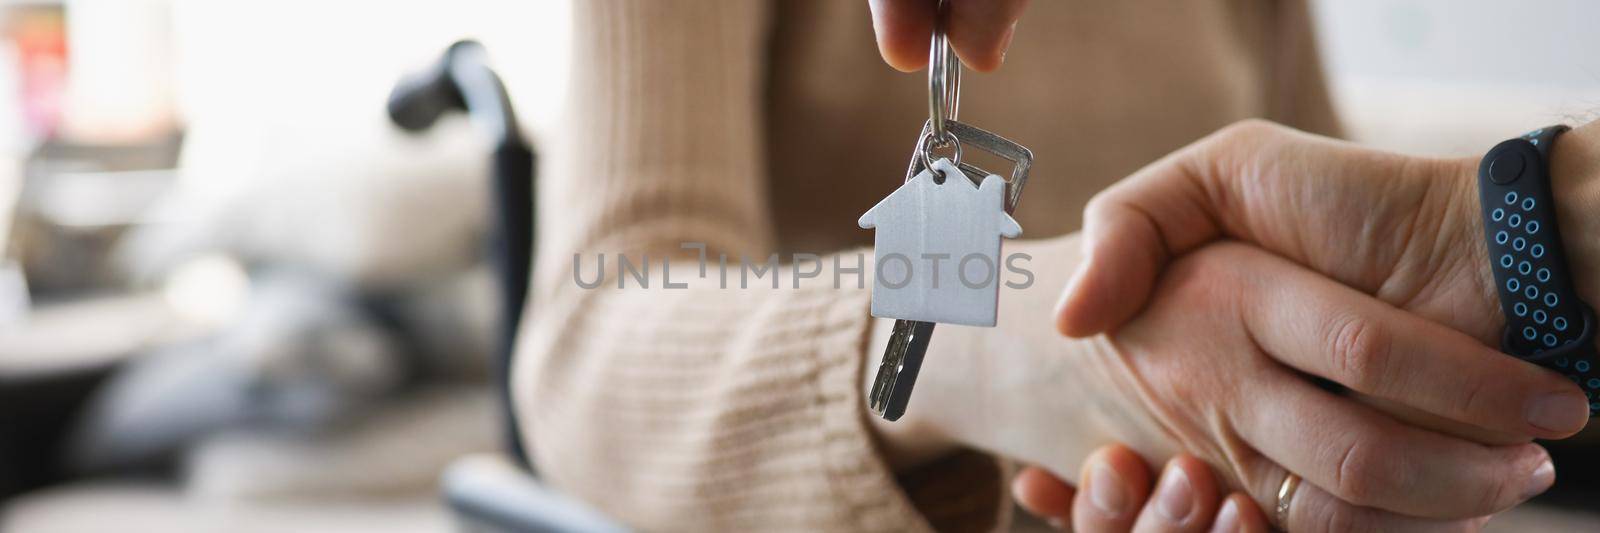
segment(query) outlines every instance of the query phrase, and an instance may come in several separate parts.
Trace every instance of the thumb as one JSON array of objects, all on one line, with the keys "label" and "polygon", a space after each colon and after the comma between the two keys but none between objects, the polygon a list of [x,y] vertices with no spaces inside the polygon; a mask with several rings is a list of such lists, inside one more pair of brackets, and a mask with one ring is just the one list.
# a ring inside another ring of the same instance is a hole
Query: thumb
[{"label": "thumb", "polygon": [[[1366,238],[1365,224],[1349,224],[1349,214],[1385,208],[1389,213],[1370,215],[1393,224],[1421,206],[1432,182],[1405,178],[1416,159],[1372,152],[1262,121],[1248,120],[1226,127],[1146,167],[1094,197],[1086,210],[1083,243],[1087,255],[1057,306],[1057,326],[1062,334],[1075,337],[1094,335],[1121,325],[1141,310],[1166,262],[1223,236],[1240,239],[1306,265],[1342,283],[1374,292],[1373,273],[1391,269],[1360,258],[1394,257],[1406,252]],[[1336,250],[1317,259],[1306,255],[1304,242],[1315,242],[1314,250]]]},{"label": "thumb", "polygon": [[956,0],[951,2],[948,18],[949,24],[948,35],[956,53],[966,65],[980,72],[988,72],[997,69],[1004,60],[1005,54],[1015,32],[1017,23],[1027,4],[1027,0]]},{"label": "thumb", "polygon": [[1060,332],[1071,337],[1083,337],[1095,335],[1122,324],[1136,315],[1148,298],[1157,276],[1170,257],[1159,230],[1151,219],[1124,204],[1086,212],[1086,224],[1081,243],[1084,253],[1083,258],[1057,306],[1057,327]]},{"label": "thumb", "polygon": [[1057,328],[1062,334],[1072,337],[1087,337],[1117,327],[1133,317],[1142,309],[1162,269],[1170,259],[1219,236],[1220,229],[1209,213],[1210,199],[1189,154],[1196,151],[1186,149],[1154,163],[1096,196],[1086,209],[1082,243],[1085,255],[1056,308]]},{"label": "thumb", "polygon": [[906,72],[910,72],[924,68],[927,64],[930,42],[937,15],[937,2],[933,0],[869,0],[868,3],[879,51],[885,61],[895,69]]}]

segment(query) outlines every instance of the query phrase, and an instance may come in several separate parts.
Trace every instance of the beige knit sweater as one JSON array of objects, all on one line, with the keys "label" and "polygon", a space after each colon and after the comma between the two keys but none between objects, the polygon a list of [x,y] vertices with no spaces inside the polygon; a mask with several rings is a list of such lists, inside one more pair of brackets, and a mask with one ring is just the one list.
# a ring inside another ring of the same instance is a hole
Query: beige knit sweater
[{"label": "beige knit sweater", "polygon": [[[635,527],[650,530],[975,530],[1002,527],[1008,514],[997,461],[973,451],[911,472],[892,472],[874,445],[863,404],[863,371],[882,347],[866,345],[870,280],[846,275],[838,289],[829,275],[792,282],[789,266],[781,267],[779,289],[763,278],[739,290],[737,265],[729,269],[731,288],[720,288],[717,257],[764,259],[773,253],[851,251],[842,256],[846,268],[872,234],[855,226],[857,216],[898,185],[926,111],[925,75],[894,72],[877,58],[866,3],[859,0],[728,1],[724,0],[581,0],[575,3],[575,66],[566,123],[558,137],[542,140],[547,165],[541,177],[535,295],[513,375],[518,414],[538,468],[547,481]],[[1038,159],[1018,220],[1033,238],[1075,231],[1083,203],[1097,190],[1165,153],[1234,120],[1262,116],[1323,133],[1335,129],[1301,0],[1124,0],[1115,2],[1033,1],[1000,73],[966,76],[962,119],[1031,146]],[[648,256],[651,285],[641,289],[630,275],[618,289],[617,254],[637,263]],[[704,243],[712,264],[701,280],[695,251],[681,248],[684,242]],[[582,289],[573,274],[592,282],[602,254],[608,276],[599,288]],[[671,281],[690,288],[665,289],[661,263],[671,257]]]}]

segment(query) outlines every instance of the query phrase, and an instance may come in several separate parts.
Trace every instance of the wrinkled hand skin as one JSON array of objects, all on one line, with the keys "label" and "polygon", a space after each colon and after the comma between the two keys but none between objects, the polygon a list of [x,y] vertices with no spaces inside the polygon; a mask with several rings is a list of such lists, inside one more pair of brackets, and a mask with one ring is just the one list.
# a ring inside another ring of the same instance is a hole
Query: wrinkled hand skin
[{"label": "wrinkled hand skin", "polygon": [[[1208,197],[1210,206],[1187,205],[1162,214],[1155,232],[1180,240],[1166,245],[1169,257],[1210,240],[1231,238],[1254,244],[1375,297],[1488,342],[1498,342],[1500,321],[1478,217],[1474,158],[1432,159],[1389,154],[1299,132],[1264,121],[1245,121],[1226,128],[1143,171],[1179,171],[1191,177],[1166,183],[1195,188],[1183,193]],[[1087,209],[1092,213],[1114,209],[1118,194],[1101,194]],[[1192,226],[1214,226],[1221,231],[1195,235]],[[1205,217],[1189,228],[1173,227],[1191,217]]]},{"label": "wrinkled hand skin", "polygon": [[[1248,122],[1223,132],[1218,143],[1201,148],[1216,152],[1206,157],[1223,167],[1208,172],[1236,176],[1241,188],[1208,191],[1225,209],[1243,214],[1243,221],[1225,227],[1225,233],[1272,250],[1348,286],[1492,344],[1499,342],[1500,318],[1478,212],[1474,159],[1425,159],[1388,154],[1316,138],[1267,123]],[[1324,157],[1292,160],[1274,156],[1310,143],[1328,143],[1331,153]],[[1223,151],[1218,148],[1229,145],[1250,146],[1253,150]],[[1308,176],[1312,178],[1289,180],[1280,176]],[[1280,223],[1299,219],[1297,224]]]},{"label": "wrinkled hand skin", "polygon": [[[1210,241],[1231,238],[1261,247],[1397,307],[1469,335],[1488,346],[1498,346],[1503,323],[1484,246],[1476,186],[1477,158],[1420,158],[1382,152],[1300,132],[1261,121],[1245,121],[1225,129],[1151,165],[1093,199],[1085,216],[1092,260],[1069,290],[1059,326],[1068,335],[1087,335],[1108,329],[1134,315],[1164,263]],[[1600,205],[1600,166],[1594,153],[1600,144],[1600,127],[1586,126],[1562,136],[1551,155],[1559,212],[1574,272],[1595,272],[1598,239],[1574,239],[1573,235],[1594,235],[1600,227],[1589,206]],[[1397,416],[1485,442],[1507,443],[1526,439],[1447,422],[1384,401],[1370,401]],[[1578,289],[1593,302],[1595,280],[1578,279]]]},{"label": "wrinkled hand skin", "polygon": [[[1095,263],[1089,284],[1075,279],[1074,287],[1127,288],[1144,295],[1163,264],[1208,242],[1230,238],[1261,247],[1382,300],[1496,345],[1503,323],[1484,246],[1476,186],[1477,157],[1427,158],[1388,153],[1297,131],[1261,120],[1247,120],[1226,128],[1160,160],[1096,196],[1086,210],[1085,234]],[[1557,209],[1574,272],[1600,272],[1600,219],[1591,215],[1600,204],[1600,124],[1590,124],[1565,134],[1556,142],[1551,157]],[[1145,298],[1124,296],[1110,302],[1109,291],[1087,291],[1072,295],[1060,325],[1069,335],[1089,335],[1109,329],[1134,315]],[[1592,302],[1600,293],[1600,276],[1578,277],[1578,289]]]},{"label": "wrinkled hand skin", "polygon": [[[942,327],[919,377],[917,398],[897,429],[925,427],[936,439],[984,449],[1060,473],[1075,471],[1097,446],[1123,442],[1153,465],[1187,451],[1214,467],[1224,486],[1244,489],[1263,509],[1270,508],[1286,471],[1263,451],[1303,450],[1302,461],[1317,461],[1326,487],[1304,484],[1294,507],[1304,531],[1412,527],[1439,530],[1472,530],[1475,519],[1525,500],[1523,483],[1547,455],[1533,444],[1486,447],[1407,427],[1375,412],[1356,418],[1360,405],[1323,391],[1261,350],[1245,316],[1268,295],[1279,305],[1334,290],[1351,297],[1368,298],[1265,251],[1235,243],[1215,244],[1190,253],[1169,267],[1144,313],[1113,333],[1079,340],[1060,337],[1047,310],[1066,275],[1047,266],[1076,264],[1077,241],[1071,238],[1010,244],[1007,251],[1033,254],[1039,281],[1032,289],[1001,291],[1001,321],[997,329]],[[1418,504],[1393,497],[1396,491],[1437,494],[1449,490],[1458,497],[1426,511],[1436,515],[1432,520],[1409,518],[1372,507]],[[1419,433],[1433,436],[1420,442],[1412,437]]]},{"label": "wrinkled hand skin", "polygon": [[[919,381],[920,394],[903,427],[922,427],[939,440],[987,449],[1060,472],[1072,472],[1095,446],[1122,441],[1152,463],[1186,451],[1214,466],[1227,486],[1243,488],[1268,509],[1284,476],[1283,454],[1310,453],[1300,461],[1320,466],[1320,483],[1303,484],[1294,510],[1312,531],[1357,526],[1473,531],[1487,516],[1542,490],[1536,470],[1548,459],[1525,432],[1498,432],[1454,422],[1376,398],[1323,391],[1262,343],[1277,331],[1310,331],[1302,356],[1326,358],[1333,369],[1358,378],[1339,383],[1405,391],[1412,382],[1385,383],[1387,362],[1407,355],[1392,348],[1436,345],[1441,332],[1458,337],[1445,353],[1411,359],[1425,362],[1450,354],[1479,367],[1474,381],[1489,389],[1513,377],[1537,390],[1571,386],[1554,374],[1493,352],[1501,324],[1478,219],[1474,158],[1415,158],[1379,152],[1255,121],[1228,128],[1141,171],[1179,175],[1157,181],[1157,193],[1132,206],[1121,204],[1116,191],[1141,182],[1139,174],[1095,199],[1083,247],[1094,264],[1110,243],[1137,251],[1076,279],[1069,294],[1088,277],[1107,289],[1064,325],[1045,316],[1052,299],[1048,288],[1066,286],[1066,269],[1084,262],[1077,237],[1007,244],[1007,251],[1032,253],[1039,279],[1032,290],[1002,291],[1000,328],[941,328]],[[1327,305],[1246,320],[1267,298],[1323,303],[1339,293],[1371,303],[1361,313]],[[1495,405],[1496,396],[1463,385],[1446,405]],[[1583,199],[1589,180],[1562,182],[1558,173],[1558,194]],[[1426,486],[1455,496],[1411,503],[1403,499]],[[1383,316],[1381,310],[1432,323],[1433,332]],[[1431,521],[1373,509],[1442,506],[1415,513]],[[1409,441],[1421,434],[1449,454],[1421,450]],[[1080,340],[1061,338],[1056,329],[1088,335]],[[1578,269],[1591,255],[1573,250]],[[1304,465],[1284,465],[1311,479]],[[1378,411],[1352,406],[1357,400],[1375,405]],[[1457,440],[1413,425],[1463,437]],[[1290,327],[1298,319],[1316,324]]]},{"label": "wrinkled hand skin", "polygon": [[[1260,454],[1239,434],[1237,418],[1255,411],[1255,402],[1273,400],[1269,397],[1240,394],[1253,390],[1240,385],[1293,378],[1266,355],[1238,349],[1256,344],[1240,325],[1240,290],[1249,290],[1248,274],[1236,270],[1241,263],[1248,264],[1258,251],[1227,244],[1203,249],[1172,264],[1155,290],[1160,295],[1136,320],[1100,341],[1090,360],[1106,374],[1118,374],[1132,404],[1102,411],[1100,431],[1116,436],[1146,454],[1159,449],[1160,456],[1185,451],[1220,467],[1227,486],[1240,487],[1254,495],[1274,494],[1284,472]],[[1130,419],[1145,419],[1140,425],[1160,428],[1159,439],[1149,431],[1127,432]],[[1282,431],[1302,431],[1316,420],[1284,420]]]}]

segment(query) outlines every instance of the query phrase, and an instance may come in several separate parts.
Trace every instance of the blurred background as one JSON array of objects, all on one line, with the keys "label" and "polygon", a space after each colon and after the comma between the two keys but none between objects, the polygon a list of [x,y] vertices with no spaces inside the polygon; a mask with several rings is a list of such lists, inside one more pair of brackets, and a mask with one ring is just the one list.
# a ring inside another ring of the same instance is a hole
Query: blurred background
[{"label": "blurred background", "polygon": [[[438,496],[441,473],[459,457],[499,450],[502,423],[490,381],[500,287],[487,264],[493,136],[458,113],[416,133],[397,128],[384,109],[396,81],[436,63],[452,42],[481,41],[521,120],[519,132],[534,145],[554,137],[565,85],[568,0],[413,0],[0,0],[0,531],[214,531],[450,531],[455,524]],[[1315,11],[1336,101],[1351,137],[1364,143],[1413,153],[1472,154],[1514,133],[1553,123],[1590,121],[1600,109],[1600,3],[1583,0],[1317,0]],[[1554,523],[1591,528],[1593,519],[1567,515]]]}]

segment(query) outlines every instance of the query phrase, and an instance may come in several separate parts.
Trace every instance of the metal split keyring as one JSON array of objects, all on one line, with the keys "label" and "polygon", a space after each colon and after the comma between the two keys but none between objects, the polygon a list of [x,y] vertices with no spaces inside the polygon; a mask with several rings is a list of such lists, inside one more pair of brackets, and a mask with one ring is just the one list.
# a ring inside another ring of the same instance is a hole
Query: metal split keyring
[{"label": "metal split keyring", "polygon": [[960,141],[947,130],[946,122],[956,120],[958,115],[961,83],[961,61],[951,50],[942,22],[943,2],[940,3],[940,17],[934,28],[930,49],[928,77],[929,81],[929,92],[930,132],[919,140],[919,151],[926,167],[931,168],[933,160],[931,150],[949,145],[953,146],[953,163],[959,165],[961,158]]}]

